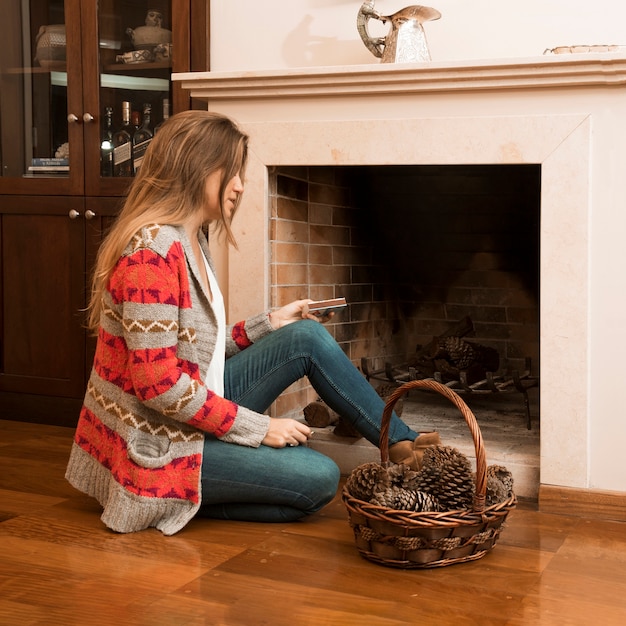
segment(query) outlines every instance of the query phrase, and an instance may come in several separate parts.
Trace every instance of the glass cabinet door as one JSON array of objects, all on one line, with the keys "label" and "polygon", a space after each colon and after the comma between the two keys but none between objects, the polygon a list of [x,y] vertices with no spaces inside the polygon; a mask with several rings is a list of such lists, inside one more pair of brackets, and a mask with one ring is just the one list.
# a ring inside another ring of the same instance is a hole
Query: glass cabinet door
[{"label": "glass cabinet door", "polygon": [[124,189],[141,165],[142,156],[162,121],[170,114],[172,58],[174,51],[171,26],[171,2],[162,0],[99,0],[95,25],[98,33],[90,33],[91,22],[85,19],[83,37],[83,50],[88,49],[89,41],[97,41],[97,72],[84,72],[85,108],[97,123],[85,128],[86,185],[88,195],[112,195],[125,182]]},{"label": "glass cabinet door", "polygon": [[[61,193],[76,193],[82,184],[82,151],[69,148],[74,142],[79,148],[81,141],[80,126],[68,123],[68,113],[72,108],[81,109],[81,95],[80,78],[81,70],[80,39],[76,34],[79,26],[80,10],[71,16],[63,0],[12,0],[3,4],[3,14],[0,23],[0,40],[3,44],[0,59],[0,188],[18,192],[27,188],[29,192],[38,193],[38,188]],[[8,180],[14,181],[14,186],[7,188]],[[73,84],[72,92],[67,86]]]},{"label": "glass cabinet door", "polygon": [[[172,0],[6,0],[0,24],[0,38],[3,48],[0,57],[0,193],[94,195],[123,195],[141,161],[142,152],[168,112],[172,100],[171,85],[172,60],[180,46],[179,60],[188,65],[188,42],[172,41]],[[180,25],[189,24],[189,3],[175,0],[178,39],[187,31]],[[121,140],[125,132],[130,135],[130,158]],[[123,112],[127,105],[129,112],[128,126],[123,127]]]}]

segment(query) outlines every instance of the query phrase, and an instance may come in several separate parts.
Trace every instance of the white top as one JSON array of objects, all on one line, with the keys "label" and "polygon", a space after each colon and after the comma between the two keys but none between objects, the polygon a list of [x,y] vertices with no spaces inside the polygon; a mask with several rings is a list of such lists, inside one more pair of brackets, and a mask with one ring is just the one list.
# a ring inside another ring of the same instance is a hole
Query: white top
[{"label": "white top", "polygon": [[206,387],[219,396],[224,396],[224,375],[225,353],[225,343],[226,325],[225,310],[223,297],[216,278],[208,263],[207,257],[203,255],[204,262],[207,272],[212,298],[212,307],[217,319],[218,331],[215,349],[205,377]]}]

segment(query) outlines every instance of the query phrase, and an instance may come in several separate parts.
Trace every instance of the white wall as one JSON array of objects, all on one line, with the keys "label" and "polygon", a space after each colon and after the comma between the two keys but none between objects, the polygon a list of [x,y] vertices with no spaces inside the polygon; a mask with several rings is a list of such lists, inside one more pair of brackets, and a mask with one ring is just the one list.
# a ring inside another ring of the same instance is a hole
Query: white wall
[{"label": "white wall", "polygon": [[[439,10],[442,15],[441,20],[425,23],[425,30],[433,62],[469,59],[491,59],[542,55],[545,49],[563,45],[626,45],[626,4],[615,0],[600,0],[590,3],[585,0],[499,0],[434,0],[425,4]],[[361,5],[359,0],[239,0],[219,1],[213,0],[211,4],[211,70],[216,71],[258,70],[301,67],[379,63],[377,59],[364,46],[356,29],[356,17]],[[377,0],[375,8],[383,14],[391,14],[411,4],[410,0]],[[388,28],[371,19],[369,32],[384,35]]]}]

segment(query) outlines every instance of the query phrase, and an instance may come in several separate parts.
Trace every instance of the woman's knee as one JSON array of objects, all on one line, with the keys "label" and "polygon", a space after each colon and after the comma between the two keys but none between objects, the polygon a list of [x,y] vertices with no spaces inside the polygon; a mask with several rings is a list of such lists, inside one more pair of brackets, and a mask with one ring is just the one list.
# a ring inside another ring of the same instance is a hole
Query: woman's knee
[{"label": "woman's knee", "polygon": [[309,513],[317,511],[330,502],[335,496],[337,492],[340,478],[340,472],[339,468],[333,460],[326,456],[318,453],[314,461],[309,464],[306,479],[307,489],[307,497],[310,502]]},{"label": "woman's knee", "polygon": [[302,320],[284,327],[292,332],[296,336],[306,338],[316,337],[320,335],[320,331],[328,333],[327,332],[323,325],[318,322],[308,319],[304,319]]},{"label": "woman's knee", "polygon": [[339,346],[327,329],[321,323],[311,320],[306,319],[289,325],[283,328],[291,334],[291,343],[304,351],[312,353],[321,352],[340,350]]}]

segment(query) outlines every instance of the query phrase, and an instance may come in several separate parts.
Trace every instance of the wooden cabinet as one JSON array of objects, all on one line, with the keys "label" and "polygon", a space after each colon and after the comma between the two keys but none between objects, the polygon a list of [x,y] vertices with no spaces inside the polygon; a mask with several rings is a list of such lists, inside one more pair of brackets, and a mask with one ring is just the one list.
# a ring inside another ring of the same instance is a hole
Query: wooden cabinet
[{"label": "wooden cabinet", "polygon": [[[169,99],[171,113],[191,107],[188,96],[169,80],[172,71],[208,70],[208,0],[174,0],[160,3],[163,20],[161,27],[171,31],[171,45],[143,63],[124,63],[122,55],[136,49],[126,30],[142,26],[153,0],[34,0],[12,4],[0,25],[0,38],[9,43],[0,65],[0,418],[68,425],[76,422],[93,356],[94,341],[84,329],[84,308],[87,303],[90,273],[103,234],[117,212],[132,178],[101,176],[100,149],[105,106],[114,109],[114,128],[120,125],[121,102],[128,99],[138,111],[144,102],[152,103],[154,125],[160,121],[163,99]],[[64,158],[69,151],[68,162],[47,160]]]},{"label": "wooden cabinet", "polygon": [[83,328],[83,315],[88,285],[88,269],[94,257],[107,221],[115,212],[114,205],[119,199],[88,199],[78,196],[41,196],[15,195],[1,197],[0,246],[2,254],[0,261],[1,300],[0,326],[2,330],[0,349],[0,414],[3,418],[61,424],[73,424],[79,407],[94,345]]}]

